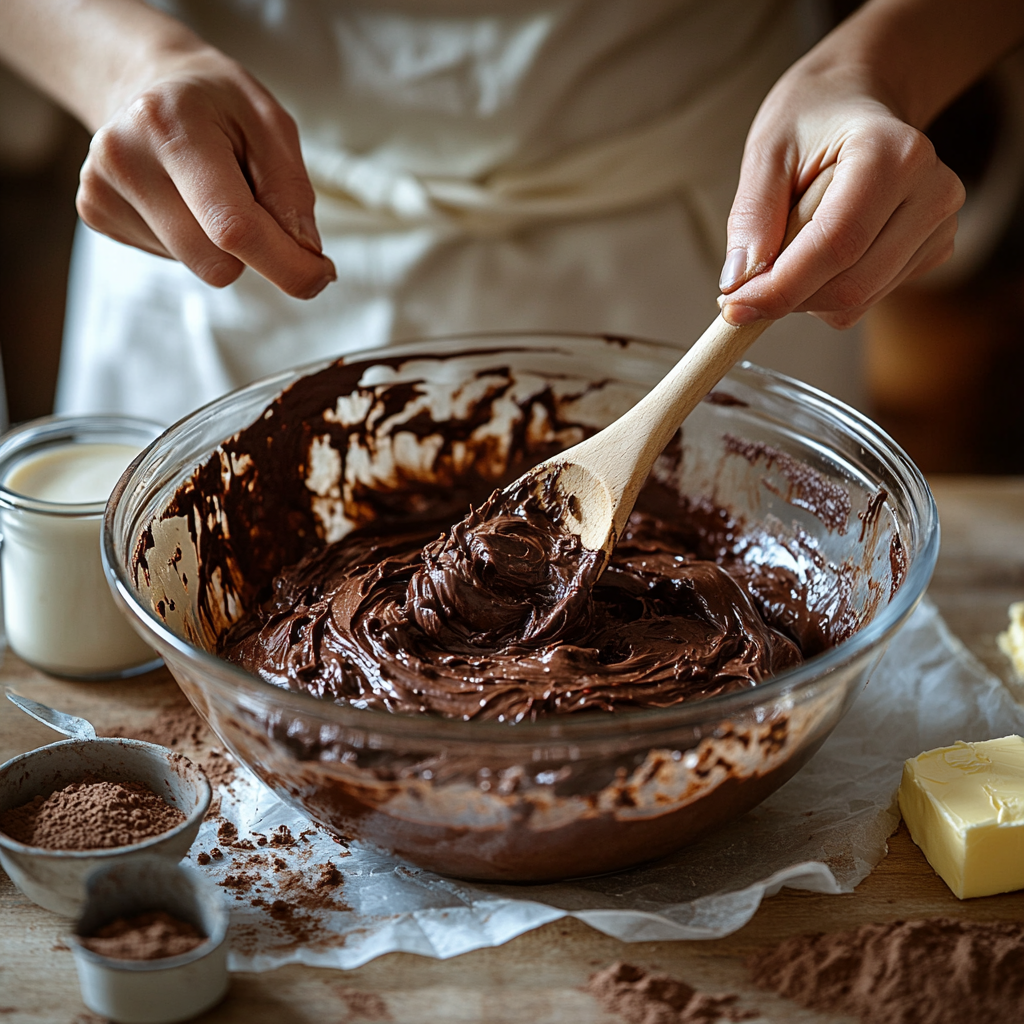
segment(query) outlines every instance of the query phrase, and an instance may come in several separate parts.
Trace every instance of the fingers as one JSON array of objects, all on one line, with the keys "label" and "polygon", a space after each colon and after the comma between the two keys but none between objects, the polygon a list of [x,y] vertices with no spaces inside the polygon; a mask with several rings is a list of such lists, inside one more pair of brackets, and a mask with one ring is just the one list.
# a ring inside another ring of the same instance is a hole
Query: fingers
[{"label": "fingers", "polygon": [[215,287],[223,287],[235,280],[244,268],[244,262],[217,246],[197,221],[163,167],[152,159],[144,140],[122,130],[103,129],[95,136],[82,172],[78,200],[79,212],[88,225],[120,241],[179,260],[207,283]]},{"label": "fingers", "polygon": [[314,194],[303,166],[294,121],[247,75],[241,83],[229,80],[171,82],[148,91],[116,120],[95,135],[82,175],[78,204],[83,221],[120,241],[180,260],[207,283],[219,288],[235,280],[247,264],[293,297],[312,298],[336,277],[331,261],[322,255],[313,217]]},{"label": "fingers", "polygon": [[[268,189],[260,173],[254,174],[253,189],[248,183],[226,139],[211,126],[192,134],[187,147],[180,147],[166,154],[164,169],[191,217],[214,247],[251,267],[290,295],[302,298],[313,297],[334,278],[333,266],[319,251],[319,247],[312,238],[301,245],[257,199]],[[301,231],[300,214],[291,192],[270,190],[270,199],[276,202],[279,214],[296,231]],[[284,172],[279,171],[269,179],[276,184],[281,182]],[[258,156],[250,160],[248,169],[258,168]],[[312,194],[307,203],[311,220]],[[144,196],[136,196],[139,202],[145,202]]]},{"label": "fingers", "polygon": [[[954,214],[937,226],[910,256],[906,255],[907,239],[919,237],[928,226],[919,224],[911,204],[899,208],[865,254],[852,268],[837,275],[797,306],[795,310],[836,315],[822,317],[835,326],[851,326],[866,310],[900,283],[938,266],[952,255],[958,217]],[[846,314],[856,312],[856,319],[849,319]]]},{"label": "fingers", "polygon": [[916,278],[940,265],[950,258],[953,252],[953,238],[956,228],[956,217],[942,225],[921,247],[899,273],[861,303],[844,305],[835,311],[823,311],[827,300],[822,300],[821,304],[813,297],[805,304],[805,310],[835,328],[842,330],[854,326],[867,312],[871,307],[902,284]]},{"label": "fingers", "polygon": [[753,277],[771,266],[779,253],[795,187],[794,172],[785,149],[769,148],[755,144],[745,152],[741,168],[740,180],[728,219],[728,247],[719,284],[722,293],[729,294]]},{"label": "fingers", "polygon": [[272,109],[266,111],[249,132],[252,140],[248,169],[254,195],[257,201],[291,237],[308,250],[318,255],[322,254],[322,244],[314,216],[315,195],[304,166],[297,128],[292,118],[275,103]]},{"label": "fingers", "polygon": [[126,201],[101,177],[93,172],[87,159],[82,171],[82,182],[76,198],[76,208],[84,223],[117,241],[165,258],[174,258],[158,239],[135,209]]},{"label": "fingers", "polygon": [[[871,304],[913,273],[921,273],[949,257],[964,190],[956,175],[938,160],[926,137],[893,118],[866,125],[860,134],[851,129],[839,152],[835,175],[811,221],[765,271],[750,270],[719,300],[725,319],[737,325],[764,318],[776,319],[794,310],[812,311],[836,326],[851,326]],[[746,249],[749,259],[770,260],[772,250],[781,244],[780,209],[788,204],[790,194],[776,160],[773,185],[771,162],[754,163],[741,184],[730,222],[730,247]],[[760,229],[753,212],[757,202],[768,204]],[[732,270],[739,266],[739,258],[733,256]]]}]

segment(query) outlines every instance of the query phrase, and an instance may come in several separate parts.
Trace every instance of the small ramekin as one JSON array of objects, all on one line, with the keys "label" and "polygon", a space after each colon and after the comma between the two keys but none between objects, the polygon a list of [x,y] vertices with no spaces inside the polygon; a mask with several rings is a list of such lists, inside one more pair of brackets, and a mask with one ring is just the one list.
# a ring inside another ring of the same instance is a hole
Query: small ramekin
[{"label": "small ramekin", "polygon": [[208,779],[199,767],[178,753],[155,744],[123,738],[68,739],[24,753],[0,765],[0,812],[23,805],[39,794],[46,796],[91,774],[106,781],[142,783],[186,815],[185,821],[168,831],[132,845],[80,851],[42,848],[21,843],[0,831],[0,863],[22,894],[46,909],[65,916],[75,916],[85,902],[85,879],[98,868],[156,854],[173,865],[184,858],[192,844],[211,802],[212,793]]},{"label": "small ramekin", "polygon": [[[220,1002],[228,988],[226,935],[229,915],[214,887],[196,871],[150,853],[124,861],[112,863],[91,873],[86,883],[87,899],[68,941],[75,958],[83,1001],[89,1010],[119,1024],[164,1024],[191,1019]],[[198,947],[184,954],[152,960],[124,960],[99,954],[82,945],[82,939],[114,920],[161,910],[193,925],[207,937]]]}]

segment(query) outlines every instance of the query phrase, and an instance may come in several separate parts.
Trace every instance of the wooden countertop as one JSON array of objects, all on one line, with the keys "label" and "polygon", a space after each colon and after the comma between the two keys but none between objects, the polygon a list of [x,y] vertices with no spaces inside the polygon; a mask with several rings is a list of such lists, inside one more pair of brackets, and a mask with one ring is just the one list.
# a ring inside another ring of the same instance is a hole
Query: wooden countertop
[{"label": "wooden countertop", "polygon": [[[768,1021],[801,1023],[853,1021],[806,1011],[785,1000],[754,990],[746,981],[742,958],[751,952],[801,932],[850,928],[866,922],[939,915],[976,919],[1024,919],[1024,893],[959,902],[936,877],[902,827],[890,840],[890,853],[852,895],[832,896],[786,891],[766,900],[749,924],[724,940],[625,944],[572,920],[555,922],[497,948],[477,951],[444,962],[396,952],[349,972],[290,966],[265,974],[233,974],[229,998],[201,1021],[279,1024],[284,1021],[323,1022],[391,1021],[424,1024],[444,1021],[513,1024],[622,1020],[606,1013],[582,988],[593,971],[619,958],[664,972],[704,990],[740,992],[743,1005],[760,1008]],[[1024,599],[1024,478],[936,478],[931,481],[940,510],[943,544],[930,594],[955,633],[991,670],[1009,682],[1011,670],[996,644],[1010,602]],[[11,1024],[100,1024],[81,1002],[71,955],[58,941],[68,924],[26,900],[0,871],[0,1019]],[[31,697],[91,719],[98,726],[146,718],[175,700],[178,690],[165,670],[125,683],[68,683],[35,672],[8,652],[0,671],[0,681]],[[54,734],[0,700],[0,761],[54,739]]]}]

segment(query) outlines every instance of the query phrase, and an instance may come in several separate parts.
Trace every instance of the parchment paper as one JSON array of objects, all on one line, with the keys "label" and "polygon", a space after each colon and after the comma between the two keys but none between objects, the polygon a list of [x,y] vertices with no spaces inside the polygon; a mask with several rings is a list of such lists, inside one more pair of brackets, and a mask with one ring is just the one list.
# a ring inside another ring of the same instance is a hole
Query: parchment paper
[{"label": "parchment paper", "polygon": [[886,854],[886,839],[900,821],[895,796],[904,760],[934,746],[1024,732],[1024,711],[1000,681],[985,670],[950,632],[934,607],[925,602],[893,641],[856,704],[812,761],[764,804],[710,838],[652,866],[592,880],[541,886],[487,885],[455,881],[408,866],[326,835],[280,801],[242,769],[221,797],[221,816],[237,826],[242,849],[224,843],[223,821],[207,820],[190,857],[218,848],[223,856],[199,867],[221,885],[232,908],[230,969],[262,972],[293,962],[350,969],[393,950],[444,958],[502,942],[565,915],[626,941],[723,937],[748,922],[763,898],[788,887],[826,893],[850,892]]}]

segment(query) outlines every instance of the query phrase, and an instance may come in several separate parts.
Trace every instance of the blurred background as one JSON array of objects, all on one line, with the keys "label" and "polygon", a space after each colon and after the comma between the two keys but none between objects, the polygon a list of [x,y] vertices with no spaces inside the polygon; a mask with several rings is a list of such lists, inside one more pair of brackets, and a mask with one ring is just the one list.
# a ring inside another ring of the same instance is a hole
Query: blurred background
[{"label": "blurred background", "polygon": [[[826,345],[803,345],[793,316],[759,343],[751,358],[813,383],[864,410],[890,432],[926,473],[1024,473],[1024,55],[1018,53],[959,99],[928,130],[941,158],[962,177],[968,192],[953,260],[920,282],[901,288],[876,307],[857,330],[835,334]],[[52,412],[63,321],[68,268],[76,218],[74,203],[79,168],[88,150],[88,135],[79,125],[0,66],[0,343],[10,421],[17,422]]]}]

